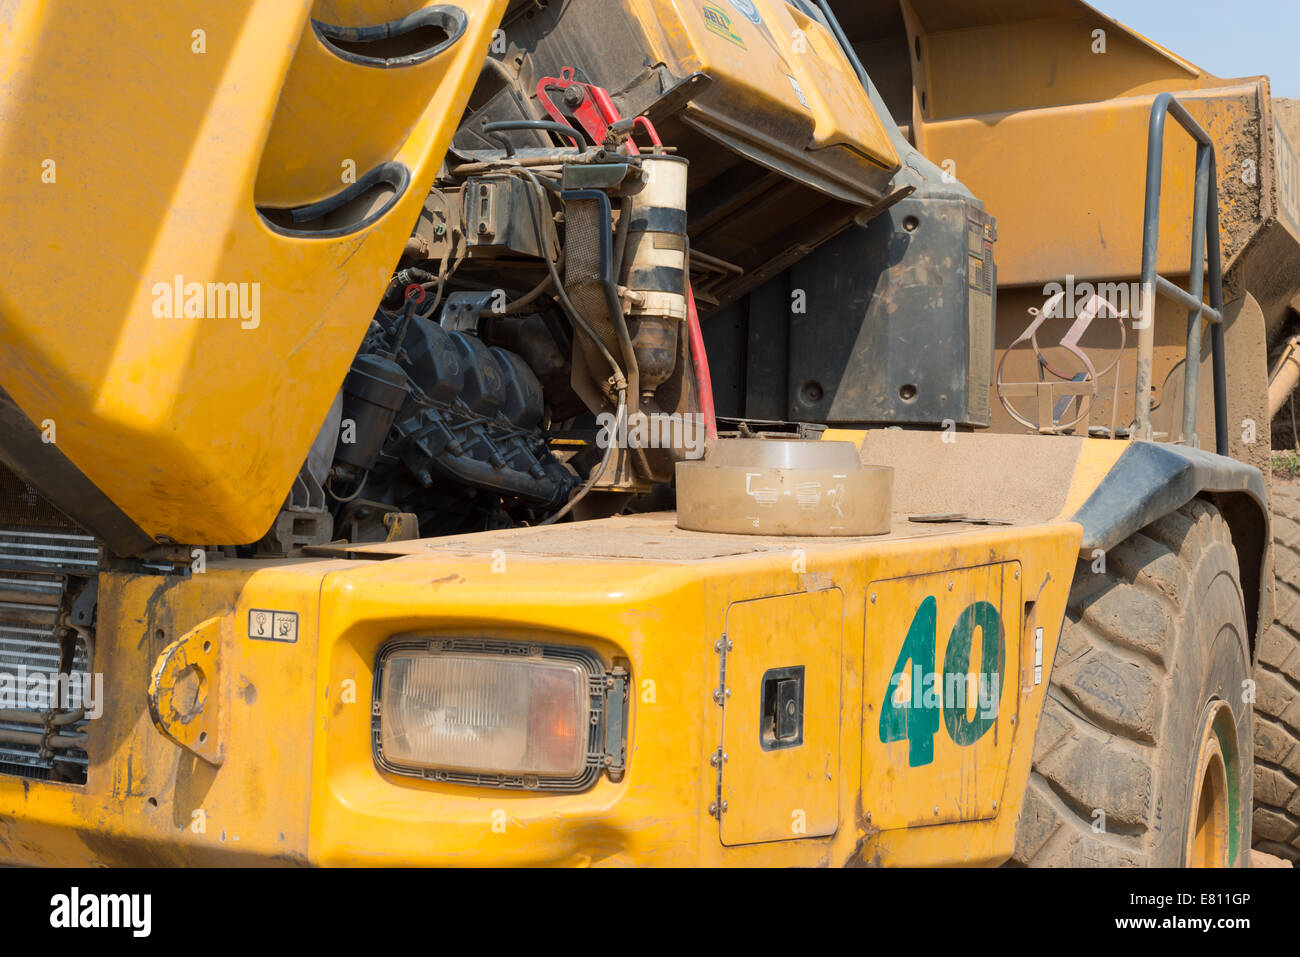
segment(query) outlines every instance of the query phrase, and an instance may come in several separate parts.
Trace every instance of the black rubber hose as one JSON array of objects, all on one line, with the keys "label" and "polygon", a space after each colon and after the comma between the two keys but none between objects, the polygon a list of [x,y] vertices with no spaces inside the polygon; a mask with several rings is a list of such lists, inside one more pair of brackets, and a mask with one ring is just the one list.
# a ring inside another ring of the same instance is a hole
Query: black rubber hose
[{"label": "black rubber hose", "polygon": [[[515,130],[536,130],[552,132],[570,139],[574,142],[576,150],[581,153],[585,145],[595,145],[586,135],[586,133],[568,125],[552,121],[534,120],[509,120],[489,123],[481,127],[482,132],[489,136],[498,133]],[[504,144],[507,156],[515,156],[514,147],[503,137],[494,137]]]}]

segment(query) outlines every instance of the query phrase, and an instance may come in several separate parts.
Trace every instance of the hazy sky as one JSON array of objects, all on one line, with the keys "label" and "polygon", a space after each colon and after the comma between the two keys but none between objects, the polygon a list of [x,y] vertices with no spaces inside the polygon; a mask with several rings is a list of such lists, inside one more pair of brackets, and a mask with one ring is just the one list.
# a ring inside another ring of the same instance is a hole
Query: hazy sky
[{"label": "hazy sky", "polygon": [[1124,0],[1089,0],[1093,6],[1215,75],[1228,78],[1262,74],[1270,76],[1272,95],[1300,99],[1300,0]]}]

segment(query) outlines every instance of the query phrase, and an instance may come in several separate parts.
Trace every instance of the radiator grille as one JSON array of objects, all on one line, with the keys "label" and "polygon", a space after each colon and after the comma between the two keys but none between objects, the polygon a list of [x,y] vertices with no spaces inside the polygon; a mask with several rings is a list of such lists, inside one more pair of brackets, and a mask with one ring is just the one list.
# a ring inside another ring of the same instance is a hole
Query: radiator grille
[{"label": "radiator grille", "polygon": [[54,529],[75,529],[69,519],[48,502],[34,489],[0,462],[0,527],[30,527]]},{"label": "radiator grille", "polygon": [[[98,702],[81,700],[91,678],[87,632],[68,629],[59,624],[73,597],[97,572],[100,551],[93,537],[70,530],[66,532],[12,526],[0,528],[0,692],[0,763],[0,773],[84,783],[89,760],[84,746],[87,717],[72,720],[69,713]],[[67,697],[63,700],[33,701],[31,695],[37,690]]]}]

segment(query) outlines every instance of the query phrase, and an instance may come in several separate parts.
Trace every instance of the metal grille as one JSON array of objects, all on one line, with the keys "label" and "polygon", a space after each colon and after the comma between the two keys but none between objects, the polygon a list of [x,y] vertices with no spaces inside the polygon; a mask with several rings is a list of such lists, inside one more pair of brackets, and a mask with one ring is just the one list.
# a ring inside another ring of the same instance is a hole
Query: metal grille
[{"label": "metal grille", "polygon": [[[9,732],[3,738],[20,737],[29,740],[0,740],[0,772],[44,779],[53,776],[84,781],[89,758],[82,747],[61,748],[43,757],[40,740],[45,734],[44,711],[32,709],[6,709],[0,712],[0,731]],[[47,675],[60,673],[63,650],[55,634],[58,607],[47,608],[49,621],[47,628],[15,626],[11,619],[13,603],[0,603],[0,677],[0,681],[12,682],[11,687],[22,691],[27,685],[27,677],[33,672]],[[70,669],[66,673],[78,679],[69,683],[68,708],[77,709],[85,705],[80,693],[90,678],[89,656],[85,641],[77,636]],[[58,729],[61,737],[83,735],[89,720],[84,718]],[[58,775],[52,775],[56,762],[61,765]]]},{"label": "metal grille", "polygon": [[5,466],[0,463],[0,526],[57,529],[74,527],[70,520],[49,503],[34,489]]},{"label": "metal grille", "polygon": [[47,532],[3,527],[0,531],[0,568],[22,571],[46,571],[88,575],[96,574],[99,561],[99,549],[93,537],[83,534]]},{"label": "metal grille", "polygon": [[[82,700],[90,681],[90,652],[84,631],[80,633],[61,626],[61,615],[68,605],[69,585],[97,575],[100,551],[92,536],[75,533],[8,527],[0,529],[0,690],[0,773],[84,783],[89,758],[83,748],[88,720],[79,710],[96,703]],[[39,692],[43,697],[33,702],[32,696]]]}]

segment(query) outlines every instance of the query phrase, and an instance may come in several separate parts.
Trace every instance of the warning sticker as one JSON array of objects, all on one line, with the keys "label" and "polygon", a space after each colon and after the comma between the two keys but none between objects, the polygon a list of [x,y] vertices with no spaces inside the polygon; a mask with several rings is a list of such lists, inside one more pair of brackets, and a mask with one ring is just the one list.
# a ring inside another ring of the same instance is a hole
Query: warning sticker
[{"label": "warning sticker", "polygon": [[248,628],[248,635],[250,639],[296,643],[298,635],[298,616],[296,612],[259,609],[251,609],[249,613]]}]

